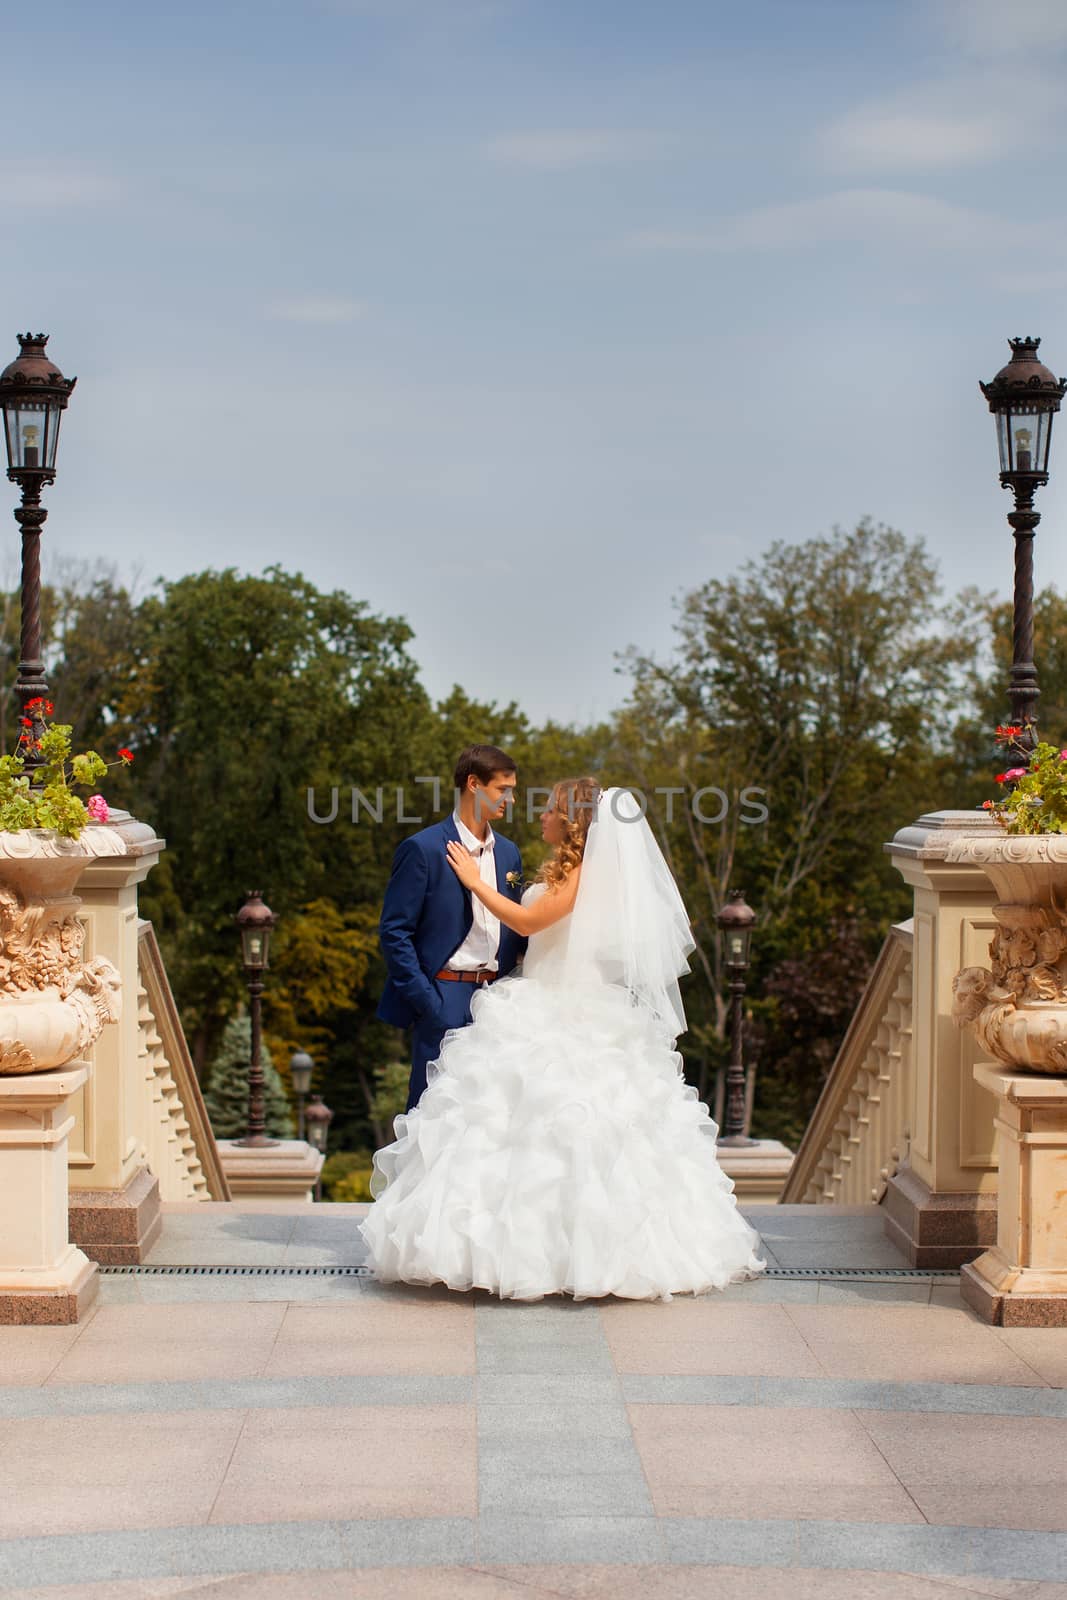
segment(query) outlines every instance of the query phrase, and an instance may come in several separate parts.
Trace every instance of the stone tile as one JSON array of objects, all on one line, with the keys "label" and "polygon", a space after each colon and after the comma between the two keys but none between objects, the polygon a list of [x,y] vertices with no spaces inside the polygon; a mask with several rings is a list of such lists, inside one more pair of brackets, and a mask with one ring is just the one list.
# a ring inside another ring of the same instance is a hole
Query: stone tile
[{"label": "stone tile", "polygon": [[661,1521],[653,1517],[594,1516],[541,1517],[484,1512],[478,1521],[478,1564],[506,1562],[517,1565],[531,1562],[650,1563],[666,1560]]},{"label": "stone tile", "polygon": [[565,1408],[577,1405],[619,1403],[621,1399],[619,1379],[613,1372],[611,1376],[523,1373],[487,1374],[479,1372],[476,1383],[479,1404],[503,1404]]},{"label": "stone tile", "polygon": [[973,1527],[1026,1529],[1053,1532],[1067,1532],[1067,1418],[868,1412],[859,1419],[929,1522]]},{"label": "stone tile", "polygon": [[602,1435],[560,1431],[542,1436],[503,1437],[485,1432],[479,1425],[478,1442],[478,1464],[483,1486],[487,1476],[499,1476],[519,1480],[524,1474],[575,1478],[589,1476],[607,1477],[616,1481],[641,1470],[631,1436],[606,1437]]},{"label": "stone tile", "polygon": [[300,1219],[288,1214],[274,1214],[259,1212],[238,1214],[220,1210],[217,1203],[201,1203],[194,1212],[176,1213],[163,1211],[161,1240],[225,1238],[259,1240],[264,1242],[287,1243],[301,1223]]},{"label": "stone tile", "polygon": [[48,1384],[104,1384],[220,1378],[235,1379],[262,1374],[268,1362],[285,1306],[228,1305],[200,1304],[110,1306],[102,1309],[96,1320],[57,1365]]},{"label": "stone tile", "polygon": [[[273,1524],[226,1527],[198,1526],[164,1526],[108,1532],[50,1535],[46,1538],[0,1539],[0,1585],[8,1584],[19,1596],[28,1582],[80,1584],[97,1577],[155,1579],[180,1574],[210,1576],[248,1571],[337,1569],[349,1563],[351,1552],[346,1548],[342,1525],[331,1523],[304,1524],[278,1521]],[[458,1549],[462,1548],[460,1532],[448,1521],[434,1525],[449,1530]],[[384,1523],[372,1532],[396,1535],[397,1524]],[[437,1561],[448,1559],[438,1546],[434,1552]]]},{"label": "stone tile", "polygon": [[312,1343],[325,1341],[402,1338],[411,1339],[465,1339],[473,1346],[475,1322],[474,1309],[459,1302],[430,1304],[398,1305],[360,1299],[349,1305],[317,1304],[311,1303],[290,1307],[281,1319],[278,1334],[278,1345]]},{"label": "stone tile", "polygon": [[195,1413],[143,1413],[132,1427],[129,1417],[115,1414],[80,1418],[75,1428],[65,1417],[5,1421],[0,1430],[0,1538],[54,1533],[58,1523],[66,1534],[85,1530],[164,1526],[205,1521],[244,1420],[244,1413],[200,1411]]},{"label": "stone tile", "polygon": [[228,1379],[201,1379],[189,1382],[153,1382],[134,1384],[51,1384],[0,1389],[0,1417],[75,1416],[116,1412],[222,1410],[379,1404],[406,1406],[473,1402],[474,1386],[470,1377],[429,1375],[350,1375],[321,1377]]},{"label": "stone tile", "polygon": [[285,1247],[278,1264],[288,1266],[363,1266],[367,1260],[367,1249],[363,1241],[312,1241],[290,1243]]},{"label": "stone tile", "polygon": [[531,1339],[480,1344],[478,1348],[478,1370],[480,1375],[491,1376],[507,1375],[564,1376],[571,1379],[581,1376],[611,1378],[614,1372],[610,1352],[602,1342],[565,1344],[549,1340]]},{"label": "stone tile", "polygon": [[780,1239],[845,1240],[878,1242],[886,1238],[884,1218],[880,1210],[870,1214],[837,1214],[838,1208],[828,1205],[806,1207],[807,1215],[788,1215],[785,1208],[776,1205],[759,1215],[753,1214],[752,1224],[773,1247]]},{"label": "stone tile", "polygon": [[816,1279],[794,1279],[761,1277],[746,1283],[732,1285],[720,1292],[717,1298],[719,1304],[742,1303],[751,1305],[774,1304],[813,1304],[817,1302],[820,1284]]},{"label": "stone tile", "polygon": [[824,1281],[819,1282],[818,1304],[861,1304],[868,1303],[929,1305],[931,1286],[928,1282],[909,1282],[905,1281],[877,1283]]},{"label": "stone tile", "polygon": [[527,1342],[575,1345],[599,1343],[604,1338],[598,1310],[586,1306],[567,1312],[560,1306],[507,1306],[502,1312],[479,1306],[475,1313],[476,1334],[479,1347],[507,1343]]},{"label": "stone tile", "polygon": [[280,1241],[258,1239],[213,1233],[206,1237],[189,1236],[172,1239],[160,1238],[145,1255],[145,1264],[156,1265],[208,1266],[213,1265],[248,1266],[269,1266],[282,1264],[286,1246]]},{"label": "stone tile", "polygon": [[718,1305],[704,1301],[676,1302],[663,1306],[611,1307],[600,1314],[619,1373],[664,1374],[775,1374],[797,1376],[820,1376],[823,1370],[782,1306]]},{"label": "stone tile", "polygon": [[338,1305],[289,1305],[265,1370],[265,1376],[287,1376],[410,1373],[456,1375],[475,1373],[474,1313],[470,1307],[460,1305],[399,1306],[354,1298]]},{"label": "stone tile", "polygon": [[377,1336],[363,1340],[347,1342],[326,1340],[310,1341],[302,1345],[294,1341],[276,1344],[261,1371],[267,1377],[322,1375],[367,1375],[412,1374],[473,1375],[476,1369],[472,1339],[407,1339]]},{"label": "stone tile", "polygon": [[795,1239],[775,1239],[772,1246],[782,1268],[797,1267],[825,1268],[832,1267],[906,1267],[910,1265],[905,1255],[885,1238],[876,1239],[834,1238],[814,1239],[799,1233]]},{"label": "stone tile", "polygon": [[572,1437],[584,1440],[624,1440],[633,1447],[629,1419],[624,1407],[616,1400],[610,1403],[590,1403],[553,1406],[489,1403],[482,1401],[478,1407],[478,1432],[481,1449],[490,1441],[505,1440],[526,1442]]},{"label": "stone tile", "polygon": [[251,1416],[238,1443],[211,1516],[212,1523],[249,1523],[286,1520],[453,1517],[475,1516],[477,1507],[475,1408],[461,1405],[396,1407],[368,1406],[255,1411]]},{"label": "stone tile", "polygon": [[43,1383],[88,1325],[84,1323],[60,1326],[12,1326],[0,1327],[0,1385],[34,1385]]},{"label": "stone tile", "polygon": [[807,1564],[852,1569],[861,1561],[863,1570],[885,1570],[934,1576],[975,1574],[988,1579],[1016,1579],[1024,1572],[1035,1581],[1060,1581],[1067,1576],[1067,1541],[1063,1535],[1006,1528],[986,1529],[962,1526],[847,1524],[822,1521],[810,1524],[804,1531],[802,1558]]},{"label": "stone tile", "polygon": [[914,1381],[965,1382],[1034,1385],[1035,1373],[1006,1346],[997,1331],[950,1307],[830,1305],[790,1306],[787,1312],[829,1377]]},{"label": "stone tile", "polygon": [[[709,1593],[707,1567],[672,1565],[530,1565],[377,1568],[365,1571],[315,1571],[314,1600],[446,1600],[630,1600],[692,1600]],[[714,1576],[714,1600],[964,1600],[967,1593],[1005,1600],[1067,1600],[1067,1588],[1061,1585],[871,1572],[717,1564]],[[307,1573],[249,1573],[226,1576],[132,1580],[26,1590],[20,1600],[265,1600],[310,1600]]]},{"label": "stone tile", "polygon": [[1001,1328],[995,1331],[1012,1352],[1031,1367],[1043,1381],[1056,1387],[1067,1387],[1067,1328]]},{"label": "stone tile", "polygon": [[285,1315],[284,1307],[248,1305],[237,1307],[190,1304],[179,1309],[144,1306],[102,1307],[82,1331],[79,1343],[118,1342],[124,1340],[196,1340],[208,1338],[218,1340],[275,1337],[280,1329]]},{"label": "stone tile", "polygon": [[562,1520],[603,1516],[628,1516],[652,1518],[653,1512],[647,1484],[637,1466],[631,1472],[598,1475],[586,1473],[571,1475],[565,1471],[532,1472],[525,1468],[506,1474],[500,1471],[480,1472],[479,1503],[482,1517],[492,1514],[536,1518],[549,1517]]},{"label": "stone tile", "polygon": [[905,1522],[922,1519],[860,1422],[849,1412],[739,1406],[719,1407],[630,1403],[629,1411],[635,1439],[659,1516],[813,1518],[830,1516],[845,1521]]}]

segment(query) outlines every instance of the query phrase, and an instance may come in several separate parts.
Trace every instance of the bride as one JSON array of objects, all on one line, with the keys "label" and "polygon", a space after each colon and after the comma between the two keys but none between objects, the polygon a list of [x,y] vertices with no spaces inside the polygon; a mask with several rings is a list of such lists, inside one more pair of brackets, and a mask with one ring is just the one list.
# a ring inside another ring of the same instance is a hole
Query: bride
[{"label": "bride", "polygon": [[457,842],[447,844],[449,862],[464,886],[529,942],[522,970],[479,989],[472,998],[471,1025],[447,1032],[418,1105],[394,1118],[395,1141],[374,1154],[369,1211],[359,1228],[379,1280],[487,1289],[503,1298],[534,1301],[548,1294],[669,1300],[674,1293],[702,1293],[763,1272],[759,1235],[737,1209],[733,1181],[717,1163],[714,1120],[685,1079],[675,1041],[686,1025],[677,981],[694,946],[685,904],[634,795],[582,777],[557,783],[542,819],[542,834],[555,849],[518,905],[483,882],[476,860]]}]

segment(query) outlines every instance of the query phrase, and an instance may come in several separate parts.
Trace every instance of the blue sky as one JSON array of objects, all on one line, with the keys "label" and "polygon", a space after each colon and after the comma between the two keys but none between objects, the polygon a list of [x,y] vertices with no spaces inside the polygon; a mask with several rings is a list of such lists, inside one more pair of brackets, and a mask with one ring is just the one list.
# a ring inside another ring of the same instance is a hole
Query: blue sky
[{"label": "blue sky", "polygon": [[[34,107],[0,153],[0,293],[12,356],[18,328],[49,331],[53,357],[80,380],[64,428],[44,561],[109,559],[140,585],[210,566],[257,570],[275,560],[411,620],[427,687],[519,701],[534,719],[600,717],[622,698],[613,653],[632,643],[663,652],[670,644],[674,597],[781,538],[800,540],[868,515],[927,540],[950,591],[968,582],[1009,592],[1012,554],[990,420],[976,385],[1005,361],[1009,334],[1039,333],[1048,364],[1067,373],[1067,264],[1063,197],[1067,5],[1059,0],[745,0],[280,0],[171,6],[62,0],[48,7],[7,8],[3,31],[9,92]],[[1067,584],[1067,422],[1060,422],[1036,549],[1038,580]]]}]

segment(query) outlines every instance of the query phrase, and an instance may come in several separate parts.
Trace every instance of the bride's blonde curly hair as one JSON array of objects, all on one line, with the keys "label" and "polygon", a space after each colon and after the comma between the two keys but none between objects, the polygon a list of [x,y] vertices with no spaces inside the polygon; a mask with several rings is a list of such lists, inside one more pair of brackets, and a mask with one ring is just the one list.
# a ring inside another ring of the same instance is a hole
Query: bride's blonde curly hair
[{"label": "bride's blonde curly hair", "polygon": [[550,798],[552,807],[559,813],[563,828],[562,840],[538,871],[535,881],[542,881],[557,888],[582,861],[590,826],[595,816],[602,785],[593,777],[585,776],[562,780],[555,785]]}]

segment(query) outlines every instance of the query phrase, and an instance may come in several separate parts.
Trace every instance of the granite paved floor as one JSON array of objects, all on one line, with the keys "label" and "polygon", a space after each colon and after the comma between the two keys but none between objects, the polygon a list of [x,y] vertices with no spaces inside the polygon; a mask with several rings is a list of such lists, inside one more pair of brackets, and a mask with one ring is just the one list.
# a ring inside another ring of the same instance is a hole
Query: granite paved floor
[{"label": "granite paved floor", "polygon": [[[96,1308],[78,1328],[0,1328],[0,1593],[54,1600],[130,1600],[147,1596],[519,1600],[558,1595],[592,1600],[679,1600],[688,1596],[956,1600],[962,1595],[1067,1597],[1067,1330],[988,1328],[961,1303],[956,1277],[877,1279],[878,1269],[905,1264],[886,1242],[877,1208],[751,1207],[773,1267],[827,1274],[765,1277],[698,1300],[508,1303],[484,1294],[381,1286],[368,1277],[298,1272],[360,1265],[357,1206],[170,1206],[150,1264],[213,1266],[214,1274],[105,1275]],[[833,1267],[867,1268],[870,1280],[832,1279]]]}]

